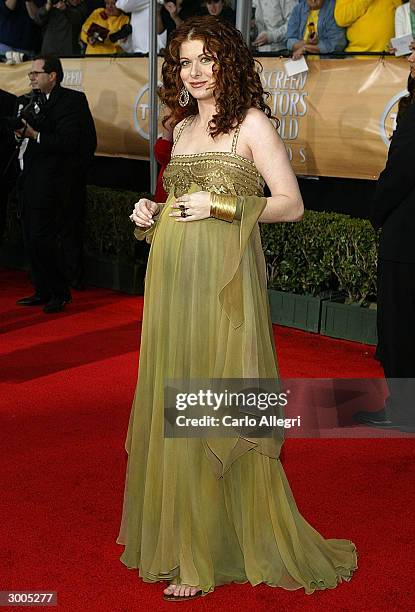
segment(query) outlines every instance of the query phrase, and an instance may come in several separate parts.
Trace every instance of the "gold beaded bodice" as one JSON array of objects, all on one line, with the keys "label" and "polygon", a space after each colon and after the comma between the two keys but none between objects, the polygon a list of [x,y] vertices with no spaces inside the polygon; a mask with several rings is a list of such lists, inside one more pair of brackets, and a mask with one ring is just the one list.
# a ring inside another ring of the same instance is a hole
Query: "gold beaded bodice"
[{"label": "gold beaded bodice", "polygon": [[196,183],[204,191],[246,196],[253,195],[262,197],[265,183],[255,166],[253,162],[237,154],[236,149],[239,127],[235,131],[231,151],[227,152],[212,151],[192,154],[173,155],[176,144],[187,122],[185,119],[176,138],[173,147],[171,160],[164,172],[163,178],[164,188],[168,194],[173,190],[176,196],[182,195],[188,191],[192,183]]}]

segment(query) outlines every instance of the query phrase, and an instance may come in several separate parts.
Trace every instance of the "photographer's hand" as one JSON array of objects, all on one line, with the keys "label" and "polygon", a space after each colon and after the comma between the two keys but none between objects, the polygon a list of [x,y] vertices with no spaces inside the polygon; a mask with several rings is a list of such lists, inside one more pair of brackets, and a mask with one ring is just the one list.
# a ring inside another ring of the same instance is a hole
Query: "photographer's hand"
[{"label": "photographer's hand", "polygon": [[23,119],[21,121],[25,123],[25,127],[15,131],[16,134],[21,138],[30,138],[34,140],[37,140],[39,133],[39,132],[35,130]]}]

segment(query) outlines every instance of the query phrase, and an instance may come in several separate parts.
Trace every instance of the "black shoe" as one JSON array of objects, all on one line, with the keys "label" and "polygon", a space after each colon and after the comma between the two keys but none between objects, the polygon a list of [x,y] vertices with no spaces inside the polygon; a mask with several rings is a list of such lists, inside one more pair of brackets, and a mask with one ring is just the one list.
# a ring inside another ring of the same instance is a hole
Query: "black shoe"
[{"label": "black shoe", "polygon": [[415,433],[415,424],[399,423],[387,417],[384,409],[375,412],[361,411],[353,415],[353,419],[358,423],[373,427],[398,430],[407,433]]},{"label": "black shoe", "polygon": [[71,288],[77,291],[84,291],[86,290],[86,286],[84,282],[82,281],[75,281],[71,284]]},{"label": "black shoe", "polygon": [[48,301],[44,307],[43,312],[47,314],[54,313],[58,313],[63,311],[67,303],[71,302],[71,296],[70,295],[63,297],[55,297]]},{"label": "black shoe", "polygon": [[39,306],[47,303],[48,299],[41,296],[37,294],[33,294],[32,296],[22,298],[18,300],[17,300],[16,304],[20,305],[31,306]]},{"label": "black shoe", "polygon": [[361,424],[378,427],[392,427],[392,422],[386,415],[385,410],[381,410],[372,412],[370,411],[360,411],[353,415],[353,420]]}]

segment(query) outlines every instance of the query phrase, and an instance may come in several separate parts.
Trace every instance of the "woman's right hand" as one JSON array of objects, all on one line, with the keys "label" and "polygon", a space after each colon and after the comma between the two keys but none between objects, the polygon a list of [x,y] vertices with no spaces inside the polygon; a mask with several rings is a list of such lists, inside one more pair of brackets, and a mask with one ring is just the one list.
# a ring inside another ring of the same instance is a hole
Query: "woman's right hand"
[{"label": "woman's right hand", "polygon": [[130,217],[131,221],[135,223],[138,227],[149,227],[155,223],[153,218],[158,212],[160,208],[160,205],[146,198],[141,198],[134,206],[134,210]]}]

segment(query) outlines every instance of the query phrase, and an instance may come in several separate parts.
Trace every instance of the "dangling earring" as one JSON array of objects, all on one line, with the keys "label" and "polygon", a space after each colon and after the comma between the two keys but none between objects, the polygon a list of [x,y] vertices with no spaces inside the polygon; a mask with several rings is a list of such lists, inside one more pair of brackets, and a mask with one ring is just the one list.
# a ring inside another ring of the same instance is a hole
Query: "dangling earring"
[{"label": "dangling earring", "polygon": [[190,96],[188,91],[183,85],[183,89],[182,87],[178,100],[180,106],[183,107],[187,106],[188,102],[189,104]]}]

